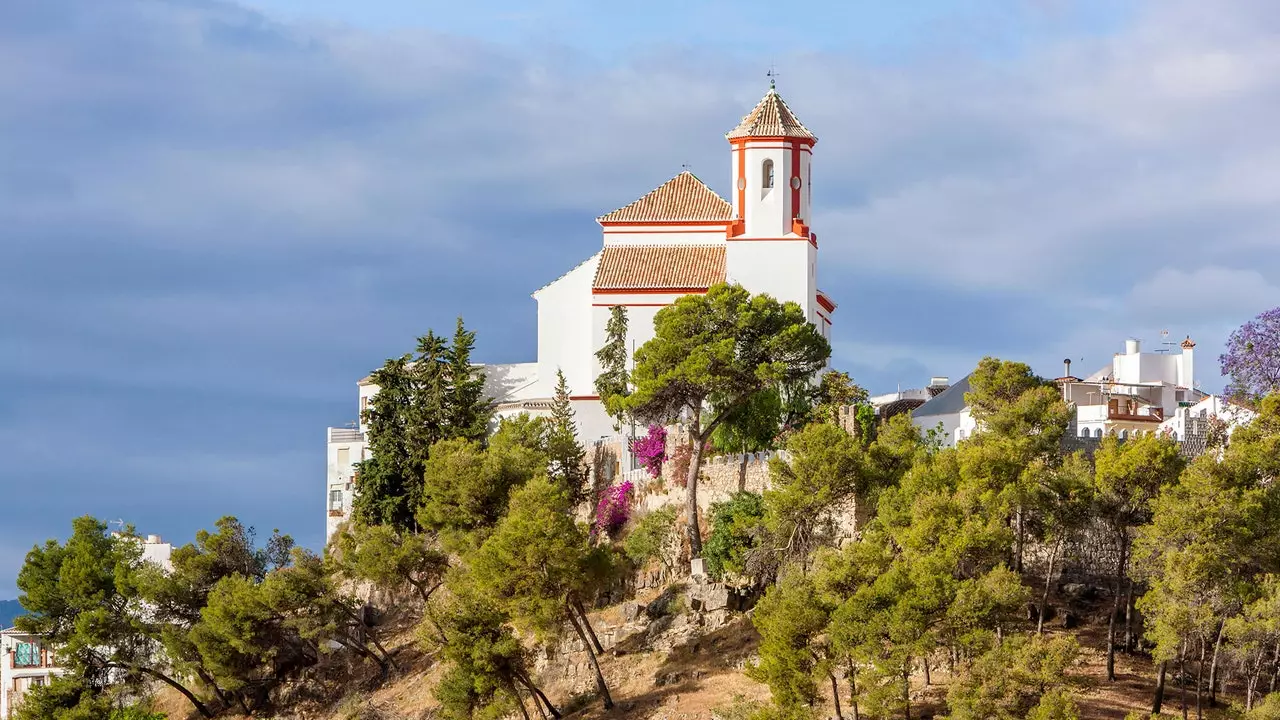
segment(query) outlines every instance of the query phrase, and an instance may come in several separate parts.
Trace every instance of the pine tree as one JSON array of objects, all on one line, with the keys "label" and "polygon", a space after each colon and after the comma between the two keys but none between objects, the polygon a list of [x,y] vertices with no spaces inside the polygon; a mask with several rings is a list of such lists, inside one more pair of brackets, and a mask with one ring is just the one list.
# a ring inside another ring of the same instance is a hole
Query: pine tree
[{"label": "pine tree", "polygon": [[451,346],[445,354],[448,364],[448,388],[446,397],[448,436],[476,440],[481,440],[486,436],[491,415],[490,399],[484,395],[485,375],[481,368],[471,363],[471,354],[475,344],[476,332],[467,330],[459,316]]},{"label": "pine tree", "polygon": [[585,463],[585,450],[577,440],[575,420],[567,383],[562,371],[558,370],[556,387],[549,426],[546,437],[546,448],[549,461],[549,476],[563,486],[575,503],[584,499],[587,477],[587,467]]},{"label": "pine tree", "polygon": [[615,418],[615,430],[620,429],[626,412],[622,402],[630,393],[630,378],[627,370],[628,352],[626,345],[628,320],[625,306],[618,305],[611,308],[610,317],[606,326],[606,342],[595,354],[602,370],[595,380],[594,387],[610,416]]}]

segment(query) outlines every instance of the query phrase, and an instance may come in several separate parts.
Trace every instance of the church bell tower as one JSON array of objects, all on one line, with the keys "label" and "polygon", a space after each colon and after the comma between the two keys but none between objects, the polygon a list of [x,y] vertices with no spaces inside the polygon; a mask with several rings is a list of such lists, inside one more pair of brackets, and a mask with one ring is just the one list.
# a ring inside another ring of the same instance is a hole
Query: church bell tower
[{"label": "church bell tower", "polygon": [[733,187],[732,204],[733,219],[726,233],[727,250],[726,259],[727,278],[754,293],[767,293],[779,300],[796,302],[824,336],[828,336],[835,304],[817,289],[817,237],[810,230],[811,212],[810,165],[816,136],[800,122],[778,93],[772,80],[768,92],[726,137],[731,147]]},{"label": "church bell tower", "polygon": [[734,190],[732,203],[736,222],[731,232],[734,236],[768,238],[778,238],[793,234],[806,234],[810,215],[810,162],[816,138],[794,115],[771,83],[769,91],[736,128],[725,135],[732,147]]}]

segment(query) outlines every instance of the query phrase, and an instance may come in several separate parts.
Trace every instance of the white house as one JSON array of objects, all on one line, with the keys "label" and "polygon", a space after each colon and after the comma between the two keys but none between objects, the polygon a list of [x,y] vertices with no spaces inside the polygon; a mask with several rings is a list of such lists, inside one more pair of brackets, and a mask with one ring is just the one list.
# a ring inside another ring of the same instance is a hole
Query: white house
[{"label": "white house", "polygon": [[58,667],[54,653],[42,643],[39,637],[22,632],[14,627],[0,631],[0,719],[6,720],[12,716],[23,695],[33,687],[46,685],[55,677],[63,674],[64,670]]},{"label": "white house", "polygon": [[[804,126],[772,86],[758,104],[725,136],[729,143],[730,197],[726,200],[688,171],[680,172],[637,199],[596,219],[602,230],[602,245],[565,273],[533,293],[538,313],[537,362],[485,366],[490,394],[500,417],[521,412],[546,413],[553,395],[557,371],[564,372],[583,442],[613,435],[612,423],[593,387],[600,370],[595,353],[606,342],[606,325],[613,306],[625,306],[628,314],[628,347],[633,351],[652,337],[655,313],[684,295],[705,293],[712,284],[734,281],[753,293],[768,293],[781,301],[795,301],[828,339],[836,305],[817,285],[818,236],[811,231],[811,161],[817,138]],[[327,511],[329,535],[349,514],[353,490],[351,465],[363,456],[365,426],[328,429]],[[366,382],[359,389],[362,409],[377,389]]]},{"label": "white house", "polygon": [[[1115,354],[1111,363],[1084,379],[1071,376],[1070,361],[1065,361],[1065,375],[1056,379],[1065,400],[1075,407],[1075,434],[1085,438],[1098,438],[1112,434],[1122,438],[1153,432],[1169,432],[1177,439],[1185,441],[1189,424],[1209,416],[1222,417],[1233,427],[1249,420],[1249,412],[1199,390],[1195,382],[1195,344],[1189,337],[1179,344],[1180,352],[1143,352],[1140,340],[1126,340],[1124,352]],[[940,427],[947,443],[952,446],[972,435],[977,427],[964,400],[964,394],[971,388],[967,377],[913,411],[913,420],[924,430]]]}]

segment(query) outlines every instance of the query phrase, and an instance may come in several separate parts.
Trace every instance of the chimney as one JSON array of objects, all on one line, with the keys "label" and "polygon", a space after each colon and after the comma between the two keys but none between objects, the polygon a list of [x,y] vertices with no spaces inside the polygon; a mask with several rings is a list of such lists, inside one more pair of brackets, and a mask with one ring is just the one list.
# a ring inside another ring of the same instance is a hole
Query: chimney
[{"label": "chimney", "polygon": [[147,544],[161,544],[161,536],[153,534],[148,535],[146,540]]},{"label": "chimney", "polygon": [[1126,355],[1132,355],[1139,354],[1141,345],[1139,340],[1131,338],[1131,339],[1126,340]]},{"label": "chimney", "polygon": [[[1182,351],[1178,364],[1179,376],[1179,385],[1189,389],[1194,389],[1195,385],[1194,380],[1194,349],[1197,344],[1188,337],[1180,344]],[[1188,396],[1188,400],[1192,399]]]},{"label": "chimney", "polygon": [[932,376],[930,382],[930,387],[942,387],[944,388],[949,386],[949,377],[943,376]]},{"label": "chimney", "polygon": [[1071,377],[1071,360],[1067,357],[1064,361],[1064,373],[1063,377]]}]

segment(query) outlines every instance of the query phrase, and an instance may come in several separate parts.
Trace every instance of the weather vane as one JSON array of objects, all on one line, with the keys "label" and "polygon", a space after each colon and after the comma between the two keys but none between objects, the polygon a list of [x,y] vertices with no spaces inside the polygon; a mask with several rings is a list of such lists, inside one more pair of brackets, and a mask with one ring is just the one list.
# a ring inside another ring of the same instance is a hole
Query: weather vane
[{"label": "weather vane", "polygon": [[770,81],[770,88],[773,89],[776,87],[776,80],[779,76],[775,69],[774,65],[771,63],[769,71],[766,74]]}]

